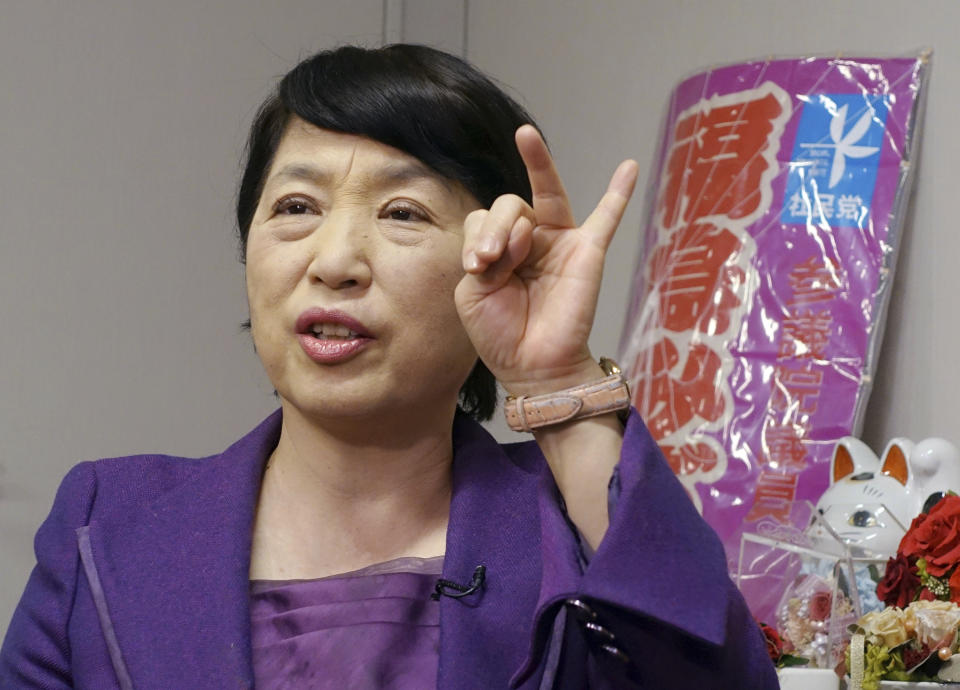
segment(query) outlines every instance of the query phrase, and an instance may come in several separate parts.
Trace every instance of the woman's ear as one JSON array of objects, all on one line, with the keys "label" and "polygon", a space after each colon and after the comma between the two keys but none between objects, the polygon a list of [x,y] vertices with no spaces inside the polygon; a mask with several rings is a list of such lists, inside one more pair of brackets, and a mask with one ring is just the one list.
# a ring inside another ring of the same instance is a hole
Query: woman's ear
[{"label": "woman's ear", "polygon": [[909,456],[913,449],[913,443],[906,438],[894,438],[888,443],[883,455],[881,473],[897,480],[902,485],[906,486],[910,478]]}]

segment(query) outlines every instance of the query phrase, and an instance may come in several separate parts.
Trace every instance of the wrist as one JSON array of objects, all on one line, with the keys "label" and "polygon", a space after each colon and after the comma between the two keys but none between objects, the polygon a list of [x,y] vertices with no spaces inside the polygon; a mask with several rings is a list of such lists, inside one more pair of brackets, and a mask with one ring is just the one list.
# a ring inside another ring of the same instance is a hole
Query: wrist
[{"label": "wrist", "polygon": [[604,414],[534,429],[532,434],[547,462],[566,505],[569,516],[591,549],[596,550],[608,527],[608,487],[616,465],[620,459],[625,429],[615,414]]},{"label": "wrist", "polygon": [[510,381],[499,380],[508,396],[515,398],[521,396],[530,397],[557,392],[583,384],[592,382],[607,376],[596,360],[592,356],[588,356],[575,365],[538,371],[526,379]]}]

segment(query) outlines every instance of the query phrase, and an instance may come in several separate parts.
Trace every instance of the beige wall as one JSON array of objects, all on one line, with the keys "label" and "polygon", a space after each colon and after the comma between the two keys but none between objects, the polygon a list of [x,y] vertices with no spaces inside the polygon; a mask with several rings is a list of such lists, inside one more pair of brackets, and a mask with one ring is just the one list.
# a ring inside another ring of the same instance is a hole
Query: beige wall
[{"label": "beige wall", "polygon": [[[903,54],[925,45],[936,49],[915,210],[903,248],[887,336],[864,435],[875,447],[894,433],[918,438],[936,433],[957,441],[959,369],[951,363],[958,332],[952,282],[960,242],[951,210],[959,134],[949,125],[958,109],[960,4],[950,0],[905,4],[891,0],[713,2],[682,0],[561,2],[557,0],[324,0],[249,1],[3,0],[0,10],[0,366],[0,636],[32,565],[31,540],[66,469],[81,459],[148,451],[195,455],[217,452],[249,428],[275,404],[239,323],[246,317],[241,270],[235,259],[230,212],[244,130],[273,79],[310,51],[340,43],[409,39],[460,51],[514,90],[539,119],[549,138],[579,215],[591,209],[615,164],[627,154],[649,166],[664,101],[677,78],[706,65],[771,54],[858,52]],[[637,197],[611,250],[592,346],[597,354],[615,352],[635,256],[641,198]]]},{"label": "beige wall", "polygon": [[197,455],[221,451],[274,407],[273,397],[240,324],[246,317],[242,270],[237,262],[231,215],[240,149],[252,115],[274,80],[310,52],[344,42],[380,43],[384,25],[383,0],[164,1],[94,0],[2,0],[0,8],[0,364],[0,636],[4,632],[33,562],[32,538],[66,469],[82,459],[150,451]]}]

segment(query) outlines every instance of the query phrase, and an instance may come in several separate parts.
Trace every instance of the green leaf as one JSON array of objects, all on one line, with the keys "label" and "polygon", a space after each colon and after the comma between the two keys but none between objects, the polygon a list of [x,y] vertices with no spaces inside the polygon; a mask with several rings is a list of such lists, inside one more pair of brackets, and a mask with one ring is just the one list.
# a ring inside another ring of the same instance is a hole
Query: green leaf
[{"label": "green leaf", "polygon": [[783,654],[780,658],[777,665],[781,667],[803,666],[809,664],[809,659],[789,654]]}]

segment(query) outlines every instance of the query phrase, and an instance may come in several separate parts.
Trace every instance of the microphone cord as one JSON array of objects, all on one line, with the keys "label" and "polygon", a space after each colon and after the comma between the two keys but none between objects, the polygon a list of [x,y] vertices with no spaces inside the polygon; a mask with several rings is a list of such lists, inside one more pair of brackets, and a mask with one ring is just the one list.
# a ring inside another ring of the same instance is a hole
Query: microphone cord
[{"label": "microphone cord", "polygon": [[439,579],[435,586],[435,590],[431,595],[431,599],[439,601],[442,595],[454,599],[459,599],[473,594],[482,588],[484,584],[486,567],[483,565],[478,565],[475,569],[470,583],[467,585],[460,584],[447,579]]}]

